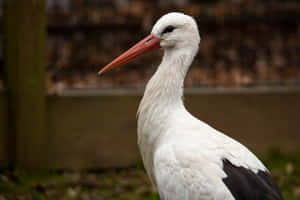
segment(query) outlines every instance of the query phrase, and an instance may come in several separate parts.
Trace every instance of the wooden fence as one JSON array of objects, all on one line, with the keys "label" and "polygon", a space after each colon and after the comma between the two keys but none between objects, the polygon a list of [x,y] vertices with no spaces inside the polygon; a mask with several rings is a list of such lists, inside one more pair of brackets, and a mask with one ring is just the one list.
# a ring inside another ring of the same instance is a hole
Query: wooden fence
[{"label": "wooden fence", "polygon": [[[43,168],[60,169],[95,169],[111,167],[125,167],[134,165],[140,161],[138,149],[136,143],[136,110],[141,97],[140,92],[92,92],[88,94],[67,93],[63,96],[48,96],[46,105],[47,117],[46,131],[44,145],[38,152],[46,160],[39,165]],[[262,155],[272,148],[277,148],[284,152],[299,151],[300,133],[299,134],[300,91],[279,91],[263,92],[255,90],[240,92],[202,92],[190,90],[187,94],[185,100],[188,109],[196,116],[218,129],[238,140],[260,155]],[[0,159],[1,165],[5,165],[11,161],[10,153],[15,151],[16,146],[10,146],[7,139],[10,134],[7,130],[7,120],[6,97],[4,93],[0,93]],[[24,137],[29,143],[31,138]]]}]

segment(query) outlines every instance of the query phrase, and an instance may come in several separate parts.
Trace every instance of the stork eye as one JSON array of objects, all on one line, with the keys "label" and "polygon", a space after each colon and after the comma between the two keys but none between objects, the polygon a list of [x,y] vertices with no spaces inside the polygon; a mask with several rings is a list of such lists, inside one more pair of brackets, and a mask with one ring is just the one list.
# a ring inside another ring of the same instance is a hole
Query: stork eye
[{"label": "stork eye", "polygon": [[168,26],[163,30],[162,35],[166,33],[172,32],[176,27],[175,27],[171,25]]}]

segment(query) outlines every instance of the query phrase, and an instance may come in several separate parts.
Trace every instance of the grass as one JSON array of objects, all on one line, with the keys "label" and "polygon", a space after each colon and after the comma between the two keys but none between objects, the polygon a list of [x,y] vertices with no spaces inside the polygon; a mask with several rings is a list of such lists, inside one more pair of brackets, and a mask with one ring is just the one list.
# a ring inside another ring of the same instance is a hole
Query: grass
[{"label": "grass", "polygon": [[[147,176],[142,168],[138,166],[137,168],[117,169],[111,169],[94,172],[61,172],[53,171],[41,172],[30,174],[18,169],[12,170],[2,169],[0,173],[0,200],[48,200],[52,199],[63,200],[103,200],[107,199],[112,200],[160,200],[155,190],[151,185]],[[300,199],[300,154],[282,154],[277,151],[272,151],[263,159],[265,164],[270,170],[277,181],[281,189],[286,200],[293,200]]]},{"label": "grass", "polygon": [[267,157],[264,160],[265,165],[269,168],[272,174],[277,181],[280,187],[284,197],[287,200],[299,200],[300,198],[300,156],[298,152],[298,154],[284,155],[277,151],[271,151]]}]

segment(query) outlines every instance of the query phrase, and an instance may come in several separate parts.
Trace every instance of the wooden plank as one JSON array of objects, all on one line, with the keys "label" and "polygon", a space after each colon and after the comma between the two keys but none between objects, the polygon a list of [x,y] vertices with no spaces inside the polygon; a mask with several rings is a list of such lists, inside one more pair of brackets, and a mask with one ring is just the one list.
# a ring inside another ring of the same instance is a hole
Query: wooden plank
[{"label": "wooden plank", "polygon": [[82,96],[72,97],[63,97],[51,96],[48,100],[48,107],[49,131],[47,147],[49,150],[49,156],[53,160],[47,167],[58,169],[83,169],[114,168],[127,167],[136,164],[139,160],[139,153],[137,148],[136,129],[136,116],[135,112],[137,108],[139,96],[128,96],[86,97]]},{"label": "wooden plank", "polygon": [[11,152],[11,157],[17,166],[29,169],[39,168],[45,157],[43,150],[45,139],[45,108],[44,85],[45,81],[44,77],[45,71],[45,44],[46,39],[45,26],[45,1],[33,0],[6,0],[4,6],[5,17],[4,18],[4,48],[5,54],[4,58],[5,62],[5,84],[7,88],[9,103],[10,141],[15,141],[15,152]]},{"label": "wooden plank", "polygon": [[[43,153],[51,162],[44,162],[41,167],[55,169],[96,169],[113,167],[117,168],[135,165],[140,161],[139,153],[136,143],[136,110],[141,97],[139,92],[128,93],[122,92],[113,93],[105,92],[88,96],[71,94],[70,96],[51,96],[47,97],[48,123],[47,142],[44,146],[48,153]],[[300,91],[267,92],[267,93],[259,92],[240,93],[236,92],[230,93],[221,93],[205,92],[200,94],[196,92],[189,92],[185,98],[187,109],[197,117],[241,142],[257,154],[263,155],[272,148],[277,148],[284,152],[299,152],[300,135],[298,129],[300,106]],[[7,105],[5,93],[0,93],[0,162],[2,166],[1,160],[7,163],[7,152],[8,146],[5,134],[8,121],[5,117]]]},{"label": "wooden plank", "polygon": [[[47,147],[50,150],[48,155],[53,161],[46,167],[57,169],[95,169],[113,167],[119,168],[135,165],[140,161],[136,138],[136,112],[141,95],[134,93],[127,95],[123,93],[116,95],[106,93],[106,95],[82,96],[70,95],[72,96],[52,96],[48,97],[48,107],[49,131]],[[284,152],[292,152],[299,151],[299,146],[300,136],[299,131],[300,93],[298,92],[243,93],[232,93],[228,94],[216,93],[207,93],[201,94],[193,92],[185,96],[185,102],[189,111],[197,117],[241,142],[257,154],[264,154],[272,148],[277,148]]]}]

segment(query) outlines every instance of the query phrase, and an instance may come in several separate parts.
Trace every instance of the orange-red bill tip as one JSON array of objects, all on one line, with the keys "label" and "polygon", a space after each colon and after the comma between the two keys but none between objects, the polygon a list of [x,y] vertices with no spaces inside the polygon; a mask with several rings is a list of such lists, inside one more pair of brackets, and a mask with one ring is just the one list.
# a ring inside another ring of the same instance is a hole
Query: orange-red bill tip
[{"label": "orange-red bill tip", "polygon": [[110,70],[121,66],[140,56],[144,54],[160,47],[160,39],[153,36],[155,35],[151,34],[145,38],[132,47],[128,50],[115,59],[110,63],[100,70],[98,73],[100,75],[105,72]]}]

